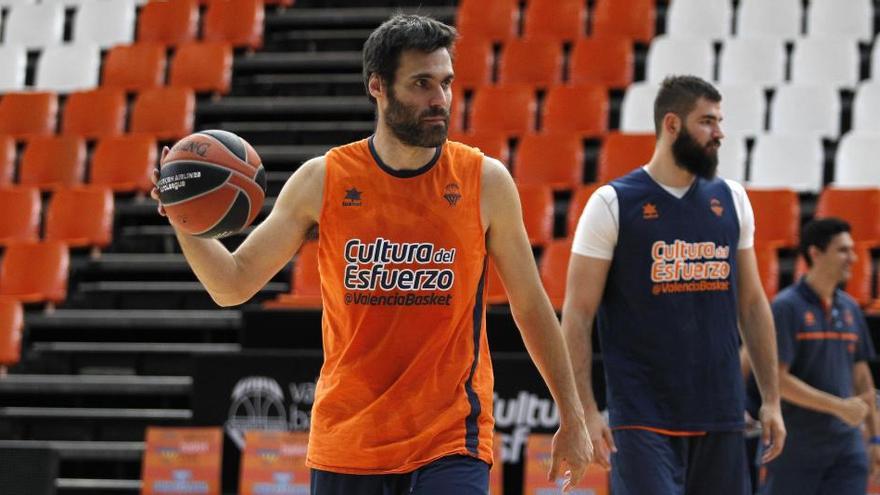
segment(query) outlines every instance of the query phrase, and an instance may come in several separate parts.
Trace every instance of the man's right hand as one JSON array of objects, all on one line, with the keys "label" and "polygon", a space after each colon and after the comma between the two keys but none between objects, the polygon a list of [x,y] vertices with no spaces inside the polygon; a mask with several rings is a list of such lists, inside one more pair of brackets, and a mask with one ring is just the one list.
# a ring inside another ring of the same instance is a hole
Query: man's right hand
[{"label": "man's right hand", "polygon": [[[151,189],[150,196],[159,203],[157,207],[157,210],[160,215],[164,217],[167,217],[165,210],[160,200],[157,185],[160,175],[159,170],[153,170],[151,177],[151,181],[154,187]],[[170,150],[166,145],[162,151],[160,161],[161,164]]]},{"label": "man's right hand", "polygon": [[837,417],[850,426],[855,427],[861,424],[867,416],[869,409],[864,400],[859,397],[842,398],[836,412]]},{"label": "man's right hand", "polygon": [[601,413],[597,410],[593,410],[585,413],[586,417],[586,424],[593,446],[593,458],[594,462],[604,469],[608,471],[611,467],[611,462],[610,457],[612,452],[617,452],[612,433]]}]

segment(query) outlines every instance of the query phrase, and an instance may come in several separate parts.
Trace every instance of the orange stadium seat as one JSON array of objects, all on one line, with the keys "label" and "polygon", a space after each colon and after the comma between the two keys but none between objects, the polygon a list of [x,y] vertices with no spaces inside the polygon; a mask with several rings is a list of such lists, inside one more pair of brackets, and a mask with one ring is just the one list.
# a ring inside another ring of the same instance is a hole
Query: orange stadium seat
[{"label": "orange stadium seat", "polygon": [[756,230],[755,235],[755,242],[759,244],[771,245],[776,247],[797,248],[799,241],[800,215],[799,197],[795,191],[788,189],[755,189],[749,188],[747,193],[755,215]]},{"label": "orange stadium seat", "polygon": [[655,143],[655,136],[651,134],[631,134],[609,133],[603,142],[598,161],[598,175],[597,182],[604,183],[624,175],[648,162],[653,154]]},{"label": "orange stadium seat", "polygon": [[29,141],[22,155],[19,183],[23,185],[35,186],[43,190],[50,190],[65,186],[74,186],[82,183],[84,174],[86,154],[85,141],[79,136],[49,136],[33,138]]},{"label": "orange stadium seat", "polygon": [[487,296],[486,300],[488,304],[495,305],[508,304],[508,299],[507,294],[499,273],[493,262],[489,261],[488,265],[487,284]]},{"label": "orange stadium seat", "polygon": [[868,308],[866,308],[866,312],[870,314],[875,316],[880,314],[880,276],[878,276],[876,285],[875,290],[875,294],[876,298],[872,302]]},{"label": "orange stadium seat", "polygon": [[553,194],[549,187],[537,184],[517,185],[522,208],[523,220],[530,244],[534,246],[543,246],[553,238]]},{"label": "orange stadium seat", "polygon": [[513,174],[518,184],[541,184],[549,186],[555,189],[570,189],[582,183],[583,179],[584,158],[582,142],[578,136],[573,134],[527,134],[520,140]]},{"label": "orange stadium seat", "polygon": [[575,190],[570,201],[567,213],[567,231],[569,239],[573,236],[579,220],[584,208],[590,197],[601,185],[599,182],[582,186]]},{"label": "orange stadium seat", "polygon": [[20,302],[11,298],[0,298],[0,372],[5,367],[13,366],[19,362],[20,358],[23,323],[23,311]]},{"label": "orange stadium seat", "polygon": [[755,244],[755,252],[761,284],[768,299],[772,301],[779,289],[779,256],[775,245],[771,244]]},{"label": "orange stadium seat", "polygon": [[555,240],[549,243],[544,250],[539,263],[539,270],[542,283],[555,310],[560,311],[564,301],[567,279],[568,266],[571,253],[572,243],[570,239],[563,239],[561,240]]},{"label": "orange stadium seat", "polygon": [[116,192],[131,192],[135,191],[146,193],[152,189],[151,175],[156,166],[158,156],[156,140],[149,136],[126,135],[102,139],[97,145],[92,156],[91,169],[91,184],[109,187]]},{"label": "orange stadium seat", "polygon": [[68,277],[69,255],[67,246],[57,240],[33,243],[15,243],[6,247],[0,265],[0,296],[12,297],[24,303],[61,302],[66,298]]},{"label": "orange stadium seat", "polygon": [[246,47],[252,49],[260,49],[263,43],[264,7],[263,0],[211,0],[208,4],[203,23],[203,40],[210,41],[228,42],[237,47]]},{"label": "orange stadium seat", "polygon": [[38,188],[24,186],[0,188],[0,209],[3,213],[0,217],[0,246],[4,246],[14,242],[19,242],[23,241],[34,242],[39,239],[39,231],[41,210],[40,194]]},{"label": "orange stadium seat", "polygon": [[624,36],[641,43],[649,43],[654,36],[655,24],[655,0],[596,0],[593,12],[592,36],[605,36],[609,35]]},{"label": "orange stadium seat", "polygon": [[864,242],[876,246],[880,245],[880,188],[851,189],[845,188],[826,187],[820,194],[816,210],[816,217],[839,217],[851,224],[853,239],[857,242]]},{"label": "orange stadium seat", "polygon": [[527,5],[524,16],[524,37],[529,38],[538,38],[549,37],[558,41],[572,42],[585,35],[586,5],[582,0],[530,0]]},{"label": "orange stadium seat", "polygon": [[102,70],[102,86],[109,87],[117,87],[130,92],[139,91],[164,86],[166,63],[165,47],[157,43],[139,43],[130,45],[119,45],[112,48],[107,55]]},{"label": "orange stadium seat", "polygon": [[550,89],[546,97],[543,108],[542,131],[554,133],[575,133],[584,137],[596,137],[604,135],[608,129],[609,99],[606,87],[595,85],[581,85],[579,86],[556,86]]},{"label": "orange stadium seat", "polygon": [[274,300],[265,302],[263,307],[272,308],[320,308],[322,303],[320,274],[318,268],[318,242],[304,242],[294,260],[292,271],[291,291],[280,295]]},{"label": "orange stadium seat", "polygon": [[569,83],[574,85],[585,84],[597,84],[617,89],[624,89],[633,82],[634,74],[634,51],[632,43],[628,38],[617,36],[605,36],[578,40],[575,44],[570,57],[570,68]]},{"label": "orange stadium seat", "polygon": [[0,135],[0,186],[8,185],[12,183],[14,172],[16,152],[15,142],[10,136]]},{"label": "orange stadium seat", "polygon": [[178,140],[191,133],[193,129],[195,104],[195,96],[193,90],[187,88],[168,87],[148,90],[140,93],[135,101],[132,112],[130,133],[153,135],[159,140]]},{"label": "orange stadium seat", "polygon": [[97,186],[69,188],[60,189],[54,192],[47,208],[45,236],[47,240],[61,241],[72,247],[86,247],[91,246],[106,248],[112,240],[113,228],[113,214],[114,208],[112,191],[108,188]]},{"label": "orange stadium seat", "polygon": [[104,88],[90,91],[77,92],[70,94],[64,107],[61,130],[62,134],[76,135],[89,139],[95,139],[122,134],[125,128],[125,119],[126,105],[124,92],[117,88]]},{"label": "orange stadium seat", "polygon": [[18,140],[28,139],[35,136],[42,136],[54,134],[56,126],[58,109],[58,101],[55,93],[47,92],[33,93],[6,93],[0,100],[0,134],[7,134]]},{"label": "orange stadium seat", "polygon": [[452,133],[448,136],[450,140],[460,142],[480,149],[484,154],[499,160],[507,166],[509,166],[510,153],[508,141],[504,134],[496,132],[480,132],[476,133]]},{"label": "orange stadium seat", "polygon": [[232,46],[224,42],[213,42],[197,43],[186,43],[179,46],[172,61],[169,78],[171,86],[188,87],[198,92],[213,92],[221,94],[229,93],[231,83],[233,56]]},{"label": "orange stadium seat", "polygon": [[464,37],[480,37],[488,39],[494,42],[504,42],[517,36],[518,11],[518,2],[514,0],[463,0],[459,5],[457,10],[456,27],[459,33]]},{"label": "orange stadium seat", "polygon": [[138,17],[137,32],[137,42],[153,42],[168,45],[176,45],[195,40],[198,29],[198,3],[194,0],[150,0],[142,9]]},{"label": "orange stadium seat", "polygon": [[518,85],[512,86],[485,87],[477,91],[473,99],[470,127],[472,131],[481,132],[491,131],[502,132],[509,136],[517,136],[533,130],[535,126],[536,100],[534,92],[527,86]]},{"label": "orange stadium seat", "polygon": [[861,306],[868,306],[872,301],[872,269],[871,244],[860,242],[856,242],[855,249],[857,259],[852,267],[850,280],[846,283],[846,292],[850,294]]},{"label": "orange stadium seat", "polygon": [[453,64],[455,76],[454,85],[466,89],[474,89],[491,83],[493,53],[490,41],[480,37],[473,38],[463,38],[455,43],[455,55]]},{"label": "orange stadium seat", "polygon": [[553,40],[545,39],[515,39],[505,43],[501,56],[500,65],[499,84],[506,85],[523,84],[538,88],[548,88],[561,82],[563,61],[561,44]]}]

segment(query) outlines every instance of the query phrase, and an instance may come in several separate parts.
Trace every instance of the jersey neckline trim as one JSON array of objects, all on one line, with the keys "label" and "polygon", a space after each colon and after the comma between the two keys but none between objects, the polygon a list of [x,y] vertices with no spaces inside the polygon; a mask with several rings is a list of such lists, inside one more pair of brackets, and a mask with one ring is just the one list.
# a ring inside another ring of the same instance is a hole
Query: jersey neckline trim
[{"label": "jersey neckline trim", "polygon": [[372,134],[368,139],[368,144],[369,150],[374,160],[381,170],[392,176],[399,178],[412,178],[423,174],[431,170],[439,160],[442,152],[442,145],[436,147],[434,155],[428,163],[416,169],[408,170],[400,170],[394,169],[389,166],[381,159],[376,150],[374,144],[374,137]]}]

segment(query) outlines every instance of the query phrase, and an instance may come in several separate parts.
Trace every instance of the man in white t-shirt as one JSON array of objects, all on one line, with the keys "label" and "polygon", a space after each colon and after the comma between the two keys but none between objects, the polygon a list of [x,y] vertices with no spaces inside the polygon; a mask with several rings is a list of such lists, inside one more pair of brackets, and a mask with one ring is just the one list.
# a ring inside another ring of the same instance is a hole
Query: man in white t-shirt
[{"label": "man in white t-shirt", "polygon": [[[742,432],[744,397],[738,354],[740,331],[753,360],[764,403],[760,416],[764,428],[765,462],[780,454],[786,437],[779,404],[775,339],[772,316],[759,280],[753,247],[754,218],[747,196],[739,183],[715,178],[721,141],[721,96],[711,84],[692,76],[671,76],[664,81],[653,106],[658,140],[650,163],[598,189],[588,201],[575,233],[562,320],[598,464],[610,469],[614,495],[673,494],[747,495],[750,491]],[[605,372],[609,424],[601,417],[592,390],[592,324],[597,317],[602,359]]]}]

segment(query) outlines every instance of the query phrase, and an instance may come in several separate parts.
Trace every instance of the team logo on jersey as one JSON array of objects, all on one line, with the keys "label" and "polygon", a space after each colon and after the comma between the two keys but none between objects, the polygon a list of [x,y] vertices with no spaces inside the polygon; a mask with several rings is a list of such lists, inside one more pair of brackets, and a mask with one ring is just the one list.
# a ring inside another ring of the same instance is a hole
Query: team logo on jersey
[{"label": "team logo on jersey", "polygon": [[642,208],[643,218],[646,219],[655,219],[659,218],[659,213],[657,207],[652,203],[645,203]]},{"label": "team logo on jersey", "polygon": [[448,202],[451,207],[454,207],[461,198],[460,189],[457,183],[451,183],[446,185],[444,189],[444,193],[442,197]]},{"label": "team logo on jersey", "polygon": [[720,201],[716,198],[712,198],[710,202],[710,209],[716,216],[721,217],[724,211],[724,207],[722,206]]},{"label": "team logo on jersey", "polygon": [[811,326],[815,324],[816,320],[815,316],[812,311],[806,311],[805,315],[804,316],[804,322],[807,327]]},{"label": "team logo on jersey", "polygon": [[354,187],[346,190],[346,194],[341,205],[346,206],[361,206],[361,199],[362,191],[359,191]]}]

